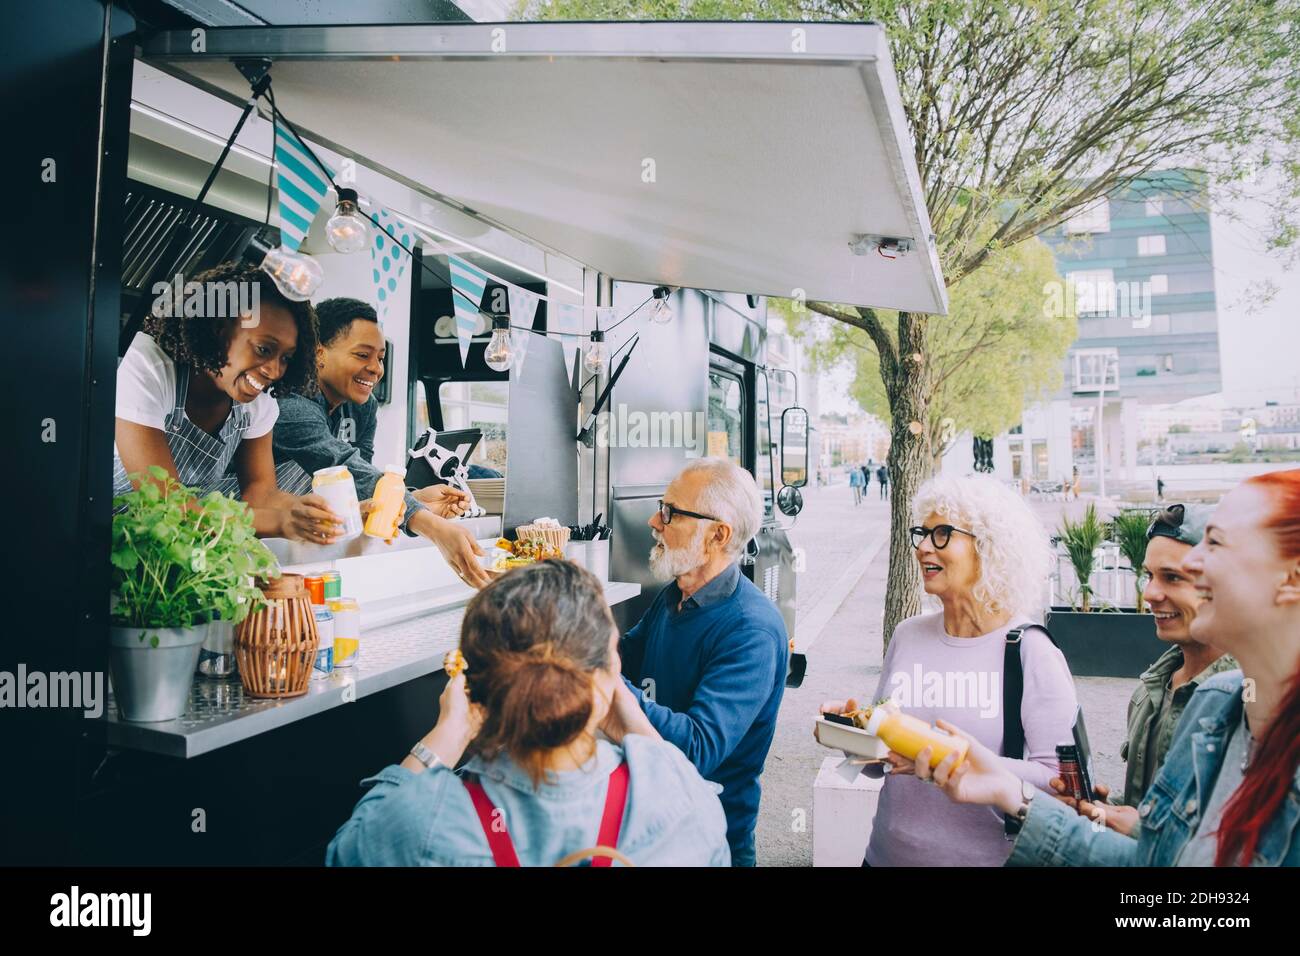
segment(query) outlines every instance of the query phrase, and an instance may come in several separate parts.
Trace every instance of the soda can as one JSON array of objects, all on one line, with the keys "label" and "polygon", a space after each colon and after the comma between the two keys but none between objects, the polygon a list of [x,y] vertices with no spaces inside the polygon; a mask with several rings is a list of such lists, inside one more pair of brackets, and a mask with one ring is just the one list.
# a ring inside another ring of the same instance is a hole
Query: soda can
[{"label": "soda can", "polygon": [[363,526],[354,479],[347,467],[340,465],[319,469],[313,473],[312,486],[313,492],[325,500],[330,510],[343,521],[344,526],[339,536],[339,540],[346,540],[360,536]]},{"label": "soda can", "polygon": [[327,602],[334,617],[334,667],[339,668],[351,667],[355,665],[359,657],[361,626],[359,602],[349,597],[340,597]]},{"label": "soda can", "polygon": [[318,639],[318,645],[313,666],[312,679],[324,679],[329,677],[334,669],[334,641],[335,623],[333,614],[328,607],[318,606],[313,608]]},{"label": "soda can", "polygon": [[304,577],[304,583],[309,593],[310,599],[310,603],[315,606],[321,606],[325,605],[326,601],[324,593],[324,577],[320,574],[309,574]]},{"label": "soda can", "polygon": [[323,571],[321,575],[323,579],[323,594],[326,602],[341,597],[341,577],[340,573],[334,570]]}]

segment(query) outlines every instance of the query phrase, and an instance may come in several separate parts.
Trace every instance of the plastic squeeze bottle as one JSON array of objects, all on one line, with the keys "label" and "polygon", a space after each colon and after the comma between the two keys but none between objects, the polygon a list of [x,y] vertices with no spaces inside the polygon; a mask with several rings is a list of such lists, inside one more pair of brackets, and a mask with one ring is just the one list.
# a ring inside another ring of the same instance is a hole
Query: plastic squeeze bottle
[{"label": "plastic squeeze bottle", "polygon": [[405,496],[405,469],[399,465],[387,465],[384,469],[384,474],[376,485],[373,494],[373,507],[367,516],[363,532],[368,536],[385,540],[390,540],[396,536],[398,528],[398,519]]},{"label": "plastic squeeze bottle", "polygon": [[965,739],[949,734],[918,719],[891,707],[883,705],[874,708],[865,728],[867,732],[880,738],[895,752],[914,761],[921,750],[928,745],[932,748],[930,763],[931,768],[937,767],[949,754],[956,751],[959,755],[953,769],[965,761],[969,745]]}]

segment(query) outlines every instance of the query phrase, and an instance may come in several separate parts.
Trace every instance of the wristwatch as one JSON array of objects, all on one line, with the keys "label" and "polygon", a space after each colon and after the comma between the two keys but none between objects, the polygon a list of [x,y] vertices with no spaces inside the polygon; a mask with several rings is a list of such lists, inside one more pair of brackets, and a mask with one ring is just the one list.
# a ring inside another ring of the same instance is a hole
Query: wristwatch
[{"label": "wristwatch", "polygon": [[421,742],[417,742],[410,750],[410,754],[430,770],[440,766],[446,766],[439,756],[425,746]]}]

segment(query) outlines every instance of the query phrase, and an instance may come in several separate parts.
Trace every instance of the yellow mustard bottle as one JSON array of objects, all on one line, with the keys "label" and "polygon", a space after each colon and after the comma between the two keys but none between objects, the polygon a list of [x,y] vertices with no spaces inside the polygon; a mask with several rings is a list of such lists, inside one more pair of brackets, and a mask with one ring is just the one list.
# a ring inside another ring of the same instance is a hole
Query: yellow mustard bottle
[{"label": "yellow mustard bottle", "polygon": [[936,767],[953,751],[959,754],[953,770],[965,760],[969,746],[966,740],[949,734],[918,719],[885,704],[874,708],[865,728],[869,733],[880,738],[895,752],[913,761],[928,744],[932,749],[930,768]]},{"label": "yellow mustard bottle", "polygon": [[366,519],[364,533],[371,537],[390,540],[396,536],[398,528],[398,519],[405,496],[405,469],[398,465],[387,465],[384,470],[384,474],[376,485],[373,494],[373,506]]}]

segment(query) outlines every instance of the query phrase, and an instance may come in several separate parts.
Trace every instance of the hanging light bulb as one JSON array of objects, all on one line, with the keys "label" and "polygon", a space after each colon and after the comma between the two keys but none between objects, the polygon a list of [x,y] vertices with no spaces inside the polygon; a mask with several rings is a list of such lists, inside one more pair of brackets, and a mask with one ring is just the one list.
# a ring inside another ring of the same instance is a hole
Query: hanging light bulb
[{"label": "hanging light bulb", "polygon": [[337,208],[326,224],[326,234],[328,242],[335,252],[346,254],[359,251],[366,246],[369,236],[368,222],[358,208],[358,195],[355,190],[339,186]]},{"label": "hanging light bulb", "polygon": [[283,295],[292,301],[306,301],[318,290],[323,280],[323,269],[315,259],[308,255],[291,251],[281,246],[272,249],[255,239],[249,243],[245,256],[256,264],[271,277]]},{"label": "hanging light bulb", "polygon": [[490,339],[485,350],[485,361],[489,368],[499,372],[504,372],[510,369],[513,358],[510,339],[509,318],[502,316],[494,316],[492,321],[493,329]]},{"label": "hanging light bulb", "polygon": [[673,320],[673,312],[669,303],[670,290],[666,287],[660,286],[653,290],[654,303],[651,310],[651,320],[658,324],[667,324]]},{"label": "hanging light bulb", "polygon": [[599,330],[593,330],[590,336],[590,343],[583,359],[584,368],[593,375],[602,371],[608,361],[608,350],[604,340],[604,333]]}]

